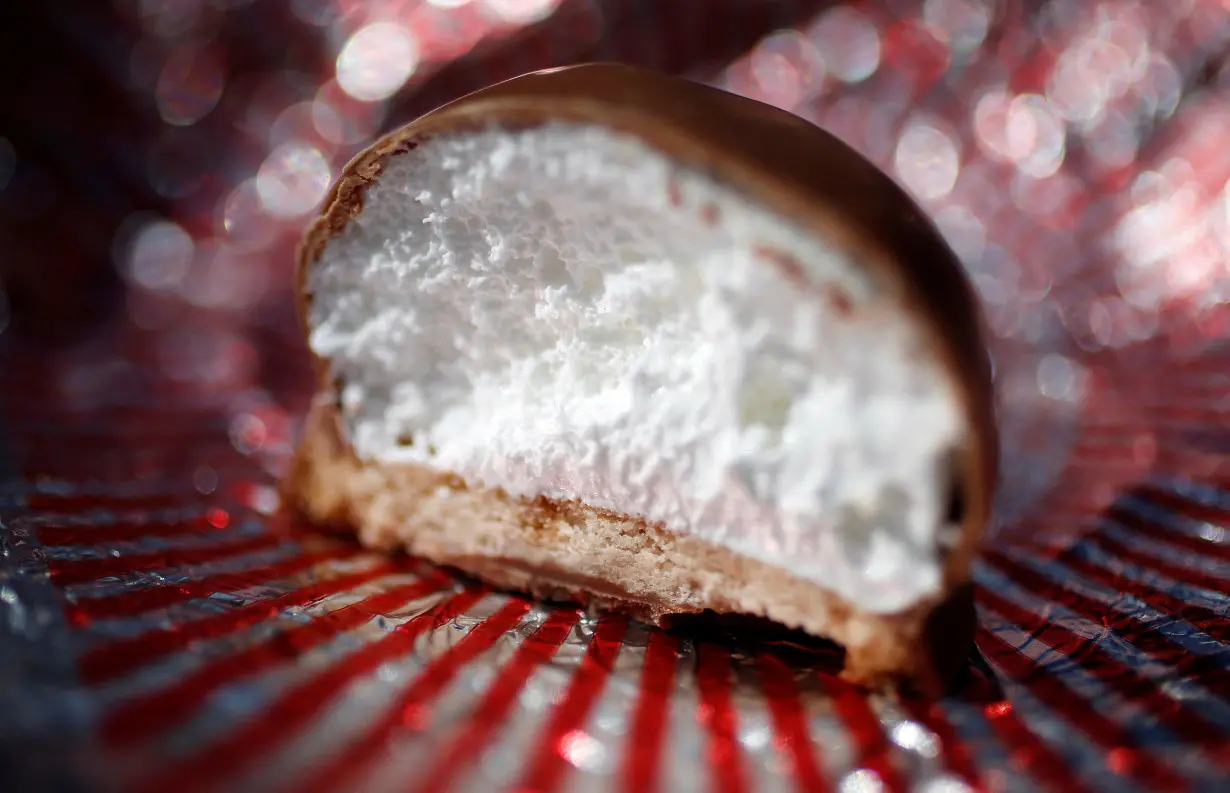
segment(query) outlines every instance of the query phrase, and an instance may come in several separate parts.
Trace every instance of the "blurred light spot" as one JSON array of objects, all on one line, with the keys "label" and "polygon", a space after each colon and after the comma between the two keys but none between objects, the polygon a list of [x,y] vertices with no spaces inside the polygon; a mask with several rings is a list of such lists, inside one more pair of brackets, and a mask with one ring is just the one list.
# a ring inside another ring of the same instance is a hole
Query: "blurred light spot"
[{"label": "blurred light spot", "polygon": [[255,350],[236,328],[225,326],[212,326],[206,323],[196,324],[181,322],[159,335],[159,360],[163,368],[172,379],[212,387],[232,386],[249,380],[257,362]]},{"label": "blurred light spot", "polygon": [[280,504],[280,496],[277,488],[265,486],[256,486],[251,496],[251,505],[254,510],[263,514],[270,515],[276,512]]},{"label": "blurred light spot", "polygon": [[1083,394],[1083,369],[1075,362],[1059,354],[1049,354],[1042,359],[1037,368],[1037,386],[1040,393],[1047,398],[1059,401],[1079,401]]},{"label": "blurred light spot", "polygon": [[[88,351],[82,350],[75,361],[60,368],[56,375],[57,397],[63,398],[68,406],[77,410],[96,410],[104,406],[122,404],[133,404],[132,400],[141,398],[134,394],[133,383],[134,377],[132,364],[114,352],[99,349],[97,345],[90,345]],[[116,556],[119,551],[112,550],[109,555]]]},{"label": "blurred light spot", "polygon": [[1096,342],[1099,347],[1115,346],[1115,324],[1110,301],[1120,302],[1115,298],[1106,298],[1094,301],[1089,308],[1087,317],[1090,334]]},{"label": "blurred light spot", "polygon": [[1176,109],[1182,93],[1182,78],[1171,60],[1161,53],[1151,53],[1144,74],[1135,87],[1135,92],[1144,106],[1143,109],[1146,115],[1162,118],[1168,117]]},{"label": "blurred light spot", "polygon": [[198,250],[191,273],[179,291],[194,306],[210,309],[244,310],[250,308],[261,300],[267,291],[269,279],[268,265],[265,259],[245,255],[216,240],[204,240],[198,244]]},{"label": "blurred light spot", "polygon": [[526,25],[546,19],[556,8],[562,0],[485,0],[485,4],[489,10],[506,23],[520,25]]},{"label": "blurred light spot", "polygon": [[752,717],[746,721],[750,723],[740,723],[738,730],[738,740],[746,749],[755,752],[770,746],[773,738],[773,730],[764,718]]},{"label": "blurred light spot", "polygon": [[891,733],[893,742],[904,749],[915,752],[925,757],[933,758],[938,755],[938,740],[935,734],[916,722],[910,721],[902,721],[894,726]]},{"label": "blurred light spot", "polygon": [[948,45],[954,52],[967,53],[976,50],[982,43],[986,36],[990,20],[990,14],[984,0],[925,0],[923,11],[923,21],[938,39]]},{"label": "blurred light spot", "polygon": [[307,24],[318,27],[324,27],[336,21],[341,15],[340,4],[332,0],[291,0],[291,11],[299,19]]},{"label": "blurred light spot", "polygon": [[870,77],[879,66],[881,55],[881,43],[879,33],[873,23],[862,12],[841,4],[824,13],[810,31],[810,37],[814,42],[827,70],[838,79],[847,83],[858,83]]},{"label": "blurred light spot", "polygon": [[[1220,221],[1223,231],[1223,240],[1230,248],[1230,181],[1228,181],[1226,187],[1223,189],[1221,197],[1221,217]],[[1214,211],[1216,211],[1216,205],[1214,205]],[[1230,266],[1230,260],[1226,263]]]},{"label": "blurred light spot", "polygon": [[897,147],[895,161],[897,171],[907,188],[923,201],[933,201],[948,196],[956,181],[959,169],[959,156],[956,144],[951,137],[929,120],[915,119],[908,124]]},{"label": "blurred light spot", "polygon": [[[1049,349],[1067,339],[1068,335],[1057,303],[1044,301],[1040,299],[1032,300],[1025,299],[1025,313],[1022,317],[1019,338],[1038,348]],[[1035,305],[1028,305],[1031,301]]]},{"label": "blurred light spot", "polygon": [[1107,767],[1116,774],[1125,776],[1138,766],[1137,749],[1120,746],[1112,749],[1107,753],[1106,760]]},{"label": "blurred light spot", "polygon": [[581,730],[572,730],[560,738],[558,746],[559,754],[568,762],[574,766],[583,770],[596,771],[601,769],[607,751],[604,746],[587,733]]},{"label": "blurred light spot", "polygon": [[990,156],[1001,161],[1012,161],[1016,159],[1008,131],[1008,120],[1012,97],[999,87],[984,93],[974,104],[973,126],[977,142],[982,149]]},{"label": "blurred light spot", "polygon": [[1150,50],[1145,19],[1129,19],[1135,9],[1121,5],[1108,7],[1108,16],[1101,21],[1096,32],[1096,40],[1110,52],[1109,56],[1117,68],[1107,76],[1109,80],[1109,93],[1112,98],[1118,98],[1145,75],[1150,61]]},{"label": "blurred light spot", "polygon": [[1129,304],[1141,310],[1155,310],[1160,304],[1163,297],[1157,279],[1147,272],[1134,267],[1131,262],[1124,260],[1119,264],[1114,273],[1115,282],[1119,292]]},{"label": "blurred light spot", "polygon": [[[1121,267],[1145,271],[1166,260],[1174,258],[1180,251],[1193,244],[1203,231],[1192,221],[1199,208],[1199,194],[1192,184],[1172,184],[1170,190],[1126,213],[1112,231],[1112,242],[1123,258]],[[1130,291],[1120,282],[1125,297],[1139,306]],[[1143,174],[1137,181],[1148,178]]]},{"label": "blurred light spot", "polygon": [[839,784],[839,793],[882,793],[886,788],[880,776],[873,771],[866,769],[858,769],[842,777]]},{"label": "blurred light spot", "polygon": [[194,243],[190,235],[174,222],[159,219],[144,226],[135,234],[129,248],[126,272],[132,281],[147,289],[160,290],[171,288],[178,284],[187,272],[194,252]]},{"label": "blurred light spot", "polygon": [[1214,161],[1225,163],[1221,158],[1225,151],[1225,134],[1230,125],[1230,106],[1219,98],[1215,101],[1192,102],[1185,118],[1185,139],[1182,144],[1183,152],[1178,158],[1183,161],[1187,161],[1192,165],[1201,165],[1204,172],[1202,181],[1209,180],[1213,185],[1225,183],[1224,171],[1216,176],[1207,172],[1207,163]]},{"label": "blurred light spot", "polygon": [[1038,178],[1024,172],[1018,173],[1012,181],[1010,193],[1016,206],[1053,228],[1068,229],[1082,217],[1080,202],[1082,195],[1088,191],[1088,186],[1076,177],[1061,170],[1050,176]]},{"label": "blurred light spot", "polygon": [[388,98],[403,86],[418,66],[419,53],[409,31],[400,25],[389,22],[377,22],[360,29],[346,43],[338,56],[336,65],[337,79],[344,91],[357,100],[372,102]]},{"label": "blurred light spot", "polygon": [[280,145],[269,155],[261,166],[256,179],[256,189],[265,210],[275,216],[287,218],[300,216],[312,210],[324,197],[330,182],[329,164],[317,147],[297,142]]},{"label": "blurred light spot", "polygon": [[139,0],[138,7],[141,27],[148,34],[163,38],[176,38],[190,31],[199,21],[204,4],[203,0]]},{"label": "blurred light spot", "polygon": [[16,153],[14,147],[7,138],[0,136],[0,191],[3,191],[9,184],[16,170]]},{"label": "blurred light spot", "polygon": [[971,269],[971,275],[983,300],[992,305],[1008,305],[1021,302],[1017,299],[1020,292],[1020,267],[1008,252],[998,245],[991,243],[985,245],[985,253]]},{"label": "blurred light spot", "polygon": [[982,256],[986,245],[986,231],[983,222],[967,207],[959,205],[951,205],[940,210],[935,216],[935,221],[947,241],[961,260],[967,264],[978,261]]},{"label": "blurred light spot", "polygon": [[1190,180],[1191,174],[1183,174],[1180,178],[1173,181],[1157,170],[1145,170],[1136,175],[1131,184],[1128,193],[1128,197],[1133,205],[1140,206],[1164,198],[1180,185],[1174,182],[1182,182]]},{"label": "blurred light spot", "polygon": [[909,99],[934,85],[949,69],[953,55],[948,45],[937,37],[934,31],[911,20],[901,20],[886,29],[882,46],[884,64],[896,67],[888,72],[889,85],[879,87],[879,92],[887,100],[899,102]]},{"label": "blurred light spot", "polygon": [[221,210],[221,224],[228,242],[237,248],[246,251],[253,251],[263,247],[272,241],[277,231],[276,221],[266,213],[255,179],[248,179],[236,186],[225,198]]},{"label": "blurred light spot", "polygon": [[1227,532],[1225,528],[1209,523],[1203,523],[1200,528],[1199,535],[1202,539],[1212,543],[1221,544],[1227,542]]},{"label": "blurred light spot", "polygon": [[1098,117],[1109,100],[1109,86],[1104,75],[1096,71],[1097,66],[1091,63],[1087,49],[1075,47],[1064,51],[1057,61],[1048,79],[1046,90],[1047,97],[1052,106],[1067,121],[1080,124],[1089,123]]},{"label": "blurred light spot", "polygon": [[791,111],[816,92],[824,78],[824,65],[819,53],[811,41],[795,30],[784,30],[773,34],[761,42],[753,51],[750,58],[750,71],[757,88],[757,99]]},{"label": "blurred light spot", "polygon": [[[424,709],[416,703],[407,703],[403,711],[401,722],[403,726],[411,727],[413,729],[423,729],[418,723]],[[391,684],[397,682],[401,676],[400,670],[396,664],[389,662],[381,664],[376,671],[375,678],[384,684]]]},{"label": "blurred light spot", "polygon": [[216,490],[218,483],[218,476],[216,471],[211,466],[203,465],[197,468],[193,474],[193,485],[196,490],[203,494],[211,494]]},{"label": "blurred light spot", "polygon": [[1008,109],[1007,126],[1008,148],[1020,170],[1036,178],[1046,178],[1057,171],[1064,158],[1066,131],[1064,125],[1051,110],[1047,102],[1042,96],[1034,94],[1022,94],[1013,99]]},{"label": "blurred light spot", "polygon": [[267,139],[270,144],[275,146],[285,142],[309,137],[318,134],[315,125],[315,102],[311,99],[290,105],[278,116],[270,127]]},{"label": "blurred light spot", "polygon": [[340,144],[346,142],[341,117],[328,101],[318,96],[311,104],[313,126],[317,134],[330,143]]},{"label": "blurred light spot", "polygon": [[[943,775],[929,778],[916,787],[916,793],[973,793],[973,789],[963,781],[955,777]],[[988,789],[997,790],[1007,789],[1007,782],[999,786],[989,785]]]},{"label": "blurred light spot", "polygon": [[312,120],[315,131],[325,140],[334,144],[352,144],[365,141],[373,135],[383,121],[385,104],[360,102],[347,94],[334,79],[319,87],[312,104]]},{"label": "blurred light spot", "polygon": [[[1133,343],[1147,340],[1155,334],[1157,329],[1157,313],[1151,310],[1141,310],[1134,308],[1118,296],[1107,296],[1093,300],[1088,308],[1086,319],[1088,336],[1092,344],[1082,346],[1094,350],[1120,347]],[[1084,329],[1073,329],[1079,331]]]},{"label": "blurred light spot", "polygon": [[1214,287],[1218,285],[1220,254],[1219,246],[1214,245],[1207,235],[1202,224],[1193,224],[1201,237],[1195,243],[1167,262],[1165,270],[1165,279],[1171,295],[1177,297],[1190,297],[1198,293],[1207,291],[1211,294],[1216,295]]},{"label": "blurred light spot", "polygon": [[1064,157],[1066,132],[1063,125],[1051,110],[1047,101],[1036,93],[1011,97],[1001,89],[992,89],[979,98],[974,109],[974,129],[979,146],[992,158],[1013,163],[1022,171],[1037,178],[1049,176],[1057,171]]},{"label": "blurred light spot", "polygon": [[316,81],[307,75],[288,70],[244,75],[236,79],[235,85],[227,91],[237,111],[232,116],[235,126],[254,139],[267,140],[269,130],[279,115],[289,106],[310,96]]},{"label": "blurred light spot", "polygon": [[878,161],[881,153],[891,156],[896,142],[894,124],[896,114],[881,103],[859,96],[844,96],[829,107],[820,120],[826,129],[874,161]]},{"label": "blurred light spot", "polygon": [[1085,146],[1090,155],[1099,163],[1108,169],[1117,169],[1129,164],[1135,159],[1143,129],[1135,120],[1116,110],[1112,110],[1103,114],[1098,122],[1085,133]]},{"label": "blurred light spot", "polygon": [[168,58],[161,71],[155,89],[155,99],[160,115],[166,123],[181,126],[194,124],[210,112],[216,105],[222,93],[224,82],[222,62],[210,49],[180,48]]},{"label": "blurred light spot", "polygon": [[1011,703],[1007,701],[1002,701],[988,705],[984,709],[984,713],[988,719],[997,719],[1013,713],[1013,707]]},{"label": "blurred light spot", "polygon": [[259,451],[264,445],[267,435],[264,423],[253,414],[243,413],[232,418],[230,429],[230,436],[233,447],[242,454],[248,455]]},{"label": "blurred light spot", "polygon": [[1125,335],[1127,339],[1134,342],[1145,341],[1155,337],[1159,330],[1160,318],[1157,312],[1134,309],[1125,307],[1123,322]]},{"label": "blurred light spot", "polygon": [[130,90],[143,94],[154,84],[160,74],[164,61],[164,54],[165,44],[158,39],[148,38],[143,38],[132,46],[128,56],[127,73]]}]

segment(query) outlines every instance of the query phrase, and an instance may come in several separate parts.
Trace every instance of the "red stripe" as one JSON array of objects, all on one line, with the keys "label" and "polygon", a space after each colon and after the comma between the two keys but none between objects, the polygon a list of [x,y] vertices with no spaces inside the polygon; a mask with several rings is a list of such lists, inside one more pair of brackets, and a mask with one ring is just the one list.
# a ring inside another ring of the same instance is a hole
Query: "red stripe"
[{"label": "red stripe", "polygon": [[56,547],[136,541],[150,537],[173,537],[206,535],[227,529],[232,524],[228,515],[224,522],[215,517],[200,516],[185,520],[106,524],[39,524],[37,528],[40,544],[46,547]]},{"label": "red stripe", "polygon": [[776,734],[775,745],[784,756],[793,772],[797,788],[806,793],[824,793],[832,788],[824,779],[817,755],[819,748],[813,743],[794,679],[795,671],[778,657],[768,652],[759,652],[756,658],[760,683],[770,709]]},{"label": "red stripe", "polygon": [[1079,664],[1085,672],[1127,701],[1142,705],[1157,721],[1189,743],[1221,754],[1220,761],[1230,763],[1230,749],[1223,733],[1216,725],[1208,722],[1197,713],[1185,708],[1181,702],[1162,693],[1157,683],[1122,664],[1091,640],[1062,627],[1059,623],[1028,610],[980,586],[977,590],[977,600],[1028,633],[1031,638],[1039,640]]},{"label": "red stripe", "polygon": [[[210,494],[203,494],[196,490],[185,490],[168,493],[137,493],[129,494],[72,492],[60,494],[55,493],[31,492],[26,495],[26,503],[31,510],[55,513],[58,518],[74,513],[107,512],[144,512],[179,509],[189,506],[209,505],[236,501],[246,503],[245,498],[256,485],[253,479],[234,480],[218,491]],[[103,440],[109,449],[115,446],[115,433],[109,433]],[[172,439],[177,445],[183,446],[182,427]],[[38,478],[27,476],[27,481]],[[90,487],[96,487],[96,483],[90,483]]]},{"label": "red stripe", "polygon": [[696,681],[700,699],[697,717],[709,736],[707,759],[714,789],[722,793],[745,793],[751,789],[742,760],[737,734],[736,714],[731,697],[731,660],[729,650],[718,644],[704,643],[697,647],[698,659]]},{"label": "red stripe", "polygon": [[926,701],[914,695],[902,695],[899,700],[911,719],[921,724],[937,737],[940,743],[940,756],[945,768],[963,781],[974,791],[981,793],[989,788],[979,772],[971,749],[960,737],[945,715],[942,707],[939,703]]},{"label": "red stripe", "polygon": [[1160,573],[1177,581],[1219,593],[1230,591],[1230,579],[1170,562],[1150,553],[1134,549],[1104,534],[1099,534],[1085,538],[1084,542],[1099,548],[1108,554],[1146,569]]},{"label": "red stripe", "polygon": [[[75,516],[78,520],[69,520],[70,515],[43,515],[44,520],[37,524],[38,539],[43,546],[54,547],[136,541],[150,537],[197,536],[227,529],[235,524],[234,514],[221,506],[216,505],[199,515],[169,520],[148,520],[138,513],[136,518],[123,522],[101,524],[96,522],[81,523],[81,516]],[[188,506],[202,509],[221,497],[223,503],[233,500],[247,505],[252,487],[247,481],[227,487],[227,493],[206,497],[193,493],[182,495],[174,508],[180,510]],[[131,509],[123,511],[133,513]]]},{"label": "red stripe", "polygon": [[[982,652],[1011,679],[1027,687],[1032,694],[1094,742],[1108,752],[1138,745],[1134,737],[1119,724],[1095,711],[1084,698],[1069,688],[1028,657],[1023,655],[993,632],[984,628],[978,632],[978,645]],[[1125,765],[1114,770],[1133,777],[1148,788],[1159,790],[1186,790],[1186,782],[1173,771],[1142,751],[1131,751],[1117,754]]]},{"label": "red stripe", "polygon": [[220,593],[228,593],[279,579],[289,578],[322,563],[348,560],[365,552],[354,545],[345,544],[323,550],[309,552],[264,566],[234,573],[225,573],[194,581],[154,584],[104,597],[89,597],[65,605],[66,615],[73,625],[82,625],[95,620],[127,617]]},{"label": "red stripe", "polygon": [[639,693],[631,723],[628,745],[624,757],[624,789],[632,793],[654,793],[660,789],[661,760],[670,701],[673,695],[679,656],[679,642],[673,635],[655,629],[650,633],[641,674]]},{"label": "red stripe", "polygon": [[288,609],[304,607],[334,594],[352,589],[395,571],[397,566],[387,561],[368,569],[315,582],[275,597],[256,601],[220,614],[189,621],[178,622],[170,628],[152,630],[132,638],[102,644],[84,654],[78,664],[79,674],[87,684],[96,685],[118,678],[175,653],[183,651],[198,642],[218,638],[273,618]]},{"label": "red stripe", "polygon": [[[1194,552],[1200,556],[1215,557],[1224,560],[1230,560],[1230,544],[1209,541],[1200,537],[1159,526],[1155,521],[1130,511],[1121,506],[1114,506],[1107,514],[1119,524],[1133,532],[1183,551]],[[1230,523],[1230,516],[1197,516],[1202,510],[1189,510],[1174,504],[1162,507],[1180,515],[1185,519],[1222,525]],[[1210,508],[1208,512],[1217,512]],[[1151,497],[1154,502],[1158,499]]]},{"label": "red stripe", "polygon": [[61,587],[84,583],[108,577],[186,566],[204,564],[235,556],[273,548],[288,541],[287,537],[272,533],[264,533],[254,536],[247,536],[202,548],[180,549],[169,549],[153,553],[134,554],[94,559],[49,559],[48,568],[52,581]]},{"label": "red stripe", "polygon": [[1087,597],[1072,589],[1063,588],[1043,575],[999,553],[987,552],[983,557],[985,562],[994,566],[1004,575],[1031,593],[1041,594],[1062,604],[1076,613],[1117,633],[1136,648],[1173,668],[1176,673],[1197,680],[1201,687],[1230,702],[1230,670],[1218,656],[1192,653],[1182,645],[1172,640],[1152,624],[1129,614],[1115,610],[1110,605]]},{"label": "red stripe", "polygon": [[821,679],[831,697],[835,711],[847,730],[854,744],[858,765],[875,773],[880,779],[886,790],[892,793],[903,793],[910,789],[892,762],[892,747],[875,713],[867,700],[867,693],[842,679],[822,674]]},{"label": "red stripe", "polygon": [[[321,709],[356,679],[372,673],[383,664],[412,652],[419,636],[445,625],[479,601],[484,595],[483,590],[470,588],[404,623],[382,638],[370,643],[305,681],[291,688],[253,717],[235,726],[220,740],[177,762],[170,762],[138,788],[137,793],[162,793],[174,789],[200,790],[218,787],[223,780],[237,777],[254,762],[291,738],[319,715]],[[396,607],[373,604],[362,611],[365,619]]]},{"label": "red stripe", "polygon": [[518,790],[548,793],[557,789],[570,769],[566,759],[570,741],[574,734],[582,729],[606,682],[617,658],[628,623],[623,617],[607,617],[600,622],[585,655],[568,688],[552,713],[541,739],[528,763],[528,769]]},{"label": "red stripe", "polygon": [[1132,406],[1142,418],[1156,418],[1168,423],[1186,422],[1216,428],[1223,426],[1227,419],[1228,415],[1226,410],[1214,404],[1208,404],[1208,395],[1194,393],[1182,398],[1177,398],[1169,404],[1140,404]]},{"label": "red stripe", "polygon": [[180,720],[185,712],[198,707],[219,688],[256,675],[284,663],[292,663],[299,656],[342,633],[356,628],[371,620],[373,616],[386,613],[439,590],[446,580],[441,573],[375,595],[281,631],[262,641],[232,654],[219,657],[186,674],[168,688],[154,691],[119,705],[102,719],[100,730],[107,742],[116,745],[127,745],[144,740]]},{"label": "red stripe", "polygon": [[1156,587],[1134,580],[1077,556],[1071,549],[1056,559],[1067,568],[1090,580],[1108,588],[1137,598],[1162,613],[1186,620],[1216,640],[1222,643],[1230,642],[1230,620],[1206,607],[1184,601]]},{"label": "red stripe", "polygon": [[552,613],[545,623],[519,646],[515,655],[504,665],[472,715],[440,753],[432,767],[417,776],[417,793],[444,793],[452,787],[459,775],[470,769],[491,739],[506,721],[521,691],[533,673],[551,658],[570,633],[579,615],[574,611],[559,610]]},{"label": "red stripe", "polygon": [[203,495],[194,490],[174,493],[118,495],[110,494],[87,494],[73,493],[67,494],[31,493],[26,496],[26,504],[32,511],[52,511],[61,513],[103,511],[113,512],[122,511],[143,511],[166,510],[210,502],[215,497]]},{"label": "red stripe", "polygon": [[[129,482],[156,476],[166,481],[185,481],[202,465],[219,470],[231,470],[248,462],[230,445],[218,444],[216,448],[191,439],[180,439],[164,450],[142,448],[138,439],[121,436],[100,440],[89,448],[82,446],[75,437],[69,435],[56,440],[44,439],[32,442],[24,453],[17,453],[26,461],[25,476],[32,478],[45,478],[62,481],[87,482],[98,479],[100,472],[105,472],[106,479],[103,486],[117,489]],[[151,496],[115,496],[116,510],[142,509],[140,502],[152,504],[151,509],[158,509],[160,504],[172,502],[163,499],[168,493]],[[215,503],[216,495],[189,492],[180,494],[172,506],[188,503]],[[48,449],[49,442],[72,449],[72,455],[65,455],[62,449]],[[69,504],[66,508],[53,505],[52,509],[71,508],[77,504]]]},{"label": "red stripe", "polygon": [[1017,770],[1055,793],[1082,793],[1088,789],[1073,773],[1067,761],[1055,752],[1030,729],[1016,714],[1011,704],[1006,701],[987,706],[984,710],[988,720],[1001,743],[1008,749],[1009,761]]},{"label": "red stripe", "polygon": [[459,642],[431,661],[380,718],[325,767],[314,770],[311,778],[296,787],[296,793],[332,793],[337,790],[352,789],[352,777],[371,765],[372,760],[394,740],[421,733],[430,728],[432,720],[428,705],[466,665],[488,650],[505,634],[515,628],[531,607],[530,601],[517,598],[509,601],[503,608],[466,634]]}]

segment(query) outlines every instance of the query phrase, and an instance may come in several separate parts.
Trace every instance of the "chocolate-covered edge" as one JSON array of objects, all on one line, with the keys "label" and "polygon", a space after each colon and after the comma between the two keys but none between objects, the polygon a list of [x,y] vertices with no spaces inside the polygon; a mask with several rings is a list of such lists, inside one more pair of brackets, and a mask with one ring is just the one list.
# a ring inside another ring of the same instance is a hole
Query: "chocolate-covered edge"
[{"label": "chocolate-covered edge", "polygon": [[[297,251],[299,312],[306,339],[310,333],[310,296],[305,285],[308,268],[318,260],[329,241],[363,210],[364,188],[378,178],[388,158],[411,149],[431,135],[488,127],[525,128],[552,122],[591,124],[634,135],[675,161],[742,192],[857,259],[902,294],[904,305],[920,320],[957,383],[972,430],[954,475],[963,494],[962,532],[945,563],[944,591],[950,591],[968,581],[972,560],[990,517],[998,454],[990,364],[978,300],[957,258],[919,206],[886,174],[836,137],[797,116],[763,103],[686,80],[620,64],[596,63],[545,70],[510,79],[455,100],[380,138],[348,164],[331,191],[321,215],[307,229]],[[326,361],[317,359],[321,390],[337,389]]]}]

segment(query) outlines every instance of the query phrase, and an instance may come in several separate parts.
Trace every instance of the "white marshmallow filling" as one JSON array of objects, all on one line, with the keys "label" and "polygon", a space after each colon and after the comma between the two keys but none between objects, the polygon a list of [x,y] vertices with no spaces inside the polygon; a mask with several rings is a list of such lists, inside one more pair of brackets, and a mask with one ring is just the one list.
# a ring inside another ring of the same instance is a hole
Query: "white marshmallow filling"
[{"label": "white marshmallow filling", "polygon": [[567,499],[637,517],[788,570],[870,611],[897,612],[939,591],[954,452],[968,431],[955,384],[893,289],[846,254],[711,177],[681,166],[634,137],[594,126],[554,124],[526,130],[489,129],[438,136],[388,161],[377,182],[366,189],[363,211],[326,248],[309,273],[311,345],[344,384],[340,408],[357,456],[369,462],[426,464],[514,495]]}]

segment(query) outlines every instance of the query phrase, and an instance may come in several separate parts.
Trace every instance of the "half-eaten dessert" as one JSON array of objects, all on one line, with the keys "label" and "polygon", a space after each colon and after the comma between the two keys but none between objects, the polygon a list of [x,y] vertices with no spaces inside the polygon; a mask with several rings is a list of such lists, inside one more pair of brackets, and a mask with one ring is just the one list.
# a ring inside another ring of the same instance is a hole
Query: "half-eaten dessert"
[{"label": "half-eaten dessert", "polygon": [[988,367],[974,297],[956,259],[921,212],[887,176],[829,134],[783,111],[696,84],[624,66],[588,65],[527,75],[462,98],[383,138],[350,164],[300,249],[302,315],[320,373],[319,392],[287,486],[290,503],[311,520],[352,526],[366,545],[407,550],[506,587],[626,610],[653,621],[702,610],[760,616],[844,645],[847,677],[869,684],[907,677],[932,688],[968,647],[970,606],[966,598],[971,556],[987,518],[995,454]]}]

